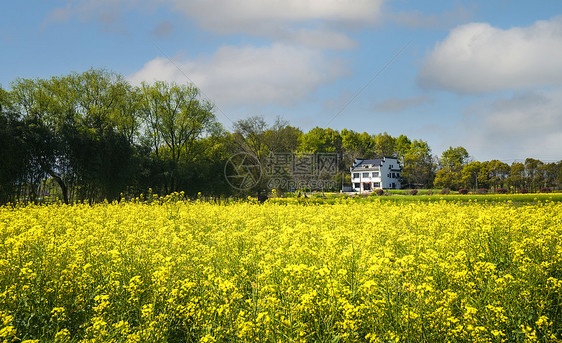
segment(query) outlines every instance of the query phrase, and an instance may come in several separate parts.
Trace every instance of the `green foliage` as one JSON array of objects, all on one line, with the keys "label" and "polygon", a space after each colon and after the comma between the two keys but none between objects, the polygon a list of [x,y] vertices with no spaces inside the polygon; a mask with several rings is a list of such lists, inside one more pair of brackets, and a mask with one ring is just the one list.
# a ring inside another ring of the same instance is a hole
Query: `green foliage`
[{"label": "green foliage", "polygon": [[453,169],[457,169],[463,166],[467,161],[469,157],[467,150],[463,147],[460,146],[455,148],[449,147],[449,149],[443,152],[441,156],[440,163],[443,167],[448,167]]},{"label": "green foliage", "polygon": [[16,79],[9,90],[0,89],[0,203],[23,201],[36,202],[58,198],[66,203],[78,201],[96,202],[134,196],[152,189],[160,195],[182,190],[190,196],[200,193],[211,195],[264,196],[268,190],[268,176],[264,176],[252,190],[237,193],[228,183],[224,175],[225,162],[237,152],[246,152],[256,157],[263,166],[271,153],[337,153],[340,158],[337,176],[330,175],[330,181],[349,186],[350,180],[348,169],[356,158],[397,157],[402,168],[401,183],[406,188],[428,189],[434,187],[456,190],[466,188],[474,192],[479,188],[494,189],[508,189],[512,194],[522,190],[533,192],[548,188],[556,190],[562,187],[562,162],[546,163],[530,158],[523,163],[507,164],[497,160],[469,163],[469,154],[464,147],[451,147],[442,154],[438,165],[427,142],[411,139],[404,135],[394,137],[386,133],[359,132],[316,127],[306,133],[278,118],[271,126],[259,115],[234,122],[233,132],[226,131],[216,120],[212,103],[203,98],[195,86],[160,82],[133,87],[121,75],[105,70],[90,69],[84,72],[42,79]]},{"label": "green foliage", "polygon": [[143,115],[143,121],[147,128],[148,139],[151,143],[157,159],[160,159],[165,167],[165,177],[164,192],[169,193],[178,190],[178,176],[180,168],[180,160],[191,161],[195,158],[194,153],[196,142],[211,128],[215,121],[215,117],[212,111],[213,105],[207,101],[200,100],[199,90],[193,86],[173,84],[159,81],[150,85],[145,83],[140,88],[141,99],[140,108]]},{"label": "green foliage", "polygon": [[339,132],[330,128],[324,129],[316,127],[299,137],[299,152],[316,153],[326,153],[335,152],[342,153],[342,139]]}]

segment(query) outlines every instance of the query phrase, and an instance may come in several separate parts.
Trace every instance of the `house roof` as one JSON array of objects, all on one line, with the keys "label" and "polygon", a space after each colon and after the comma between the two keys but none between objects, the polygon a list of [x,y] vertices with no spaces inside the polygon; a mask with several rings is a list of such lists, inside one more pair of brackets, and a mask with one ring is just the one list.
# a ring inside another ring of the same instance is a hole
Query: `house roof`
[{"label": "house roof", "polygon": [[370,159],[366,160],[357,160],[355,164],[353,165],[352,169],[365,169],[370,168],[371,165],[377,166],[381,166],[383,161],[382,159]]},{"label": "house roof", "polygon": [[363,160],[359,163],[362,164],[366,164],[381,165],[383,161],[383,159],[370,159],[366,160]]},{"label": "house roof", "polygon": [[[393,157],[386,157],[382,159],[368,159],[362,160],[360,159],[356,160],[356,161],[351,169],[352,170],[354,170],[359,169],[357,170],[369,169],[373,166],[377,167],[382,166],[383,162],[385,162],[385,159],[397,159]],[[395,170],[400,170],[398,166],[398,169],[394,168],[392,169]]]}]

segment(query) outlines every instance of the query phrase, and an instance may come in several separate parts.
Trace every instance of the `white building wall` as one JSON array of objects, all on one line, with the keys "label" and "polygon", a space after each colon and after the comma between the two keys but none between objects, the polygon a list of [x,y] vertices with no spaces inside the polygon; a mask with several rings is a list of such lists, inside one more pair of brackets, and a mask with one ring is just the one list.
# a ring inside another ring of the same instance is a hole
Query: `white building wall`
[{"label": "white building wall", "polygon": [[[381,166],[377,168],[372,167],[365,170],[351,170],[351,177],[352,187],[355,191],[364,192],[372,191],[376,189],[397,189],[401,188],[400,179],[401,167],[396,158],[384,158]],[[379,176],[373,176],[373,172],[375,172],[379,170]],[[358,173],[359,173],[358,178],[353,175]],[[364,176],[364,173],[368,173],[368,176]],[[358,183],[360,187],[356,187]]]}]

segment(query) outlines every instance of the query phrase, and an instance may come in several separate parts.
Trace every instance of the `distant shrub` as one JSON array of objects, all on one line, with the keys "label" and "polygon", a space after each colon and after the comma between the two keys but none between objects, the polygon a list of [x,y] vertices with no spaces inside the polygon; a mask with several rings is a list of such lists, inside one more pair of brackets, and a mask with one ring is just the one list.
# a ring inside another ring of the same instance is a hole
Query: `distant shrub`
[{"label": "distant shrub", "polygon": [[524,188],[520,189],[519,189],[518,193],[523,194],[529,193],[529,190]]},{"label": "distant shrub", "polygon": [[385,192],[381,189],[376,189],[375,193],[377,194],[375,195],[382,196],[384,193]]},{"label": "distant shrub", "polygon": [[488,189],[483,188],[479,188],[481,189],[478,189],[478,194],[484,195],[488,193]]},{"label": "distant shrub", "polygon": [[416,195],[418,194],[418,190],[417,189],[413,189],[411,190],[410,191],[410,195]]},{"label": "distant shrub", "polygon": [[427,195],[433,195],[434,192],[432,190],[428,190],[424,193]]},{"label": "distant shrub", "polygon": [[469,189],[463,188],[458,191],[459,193],[459,194],[465,195],[468,194],[469,191],[467,190]]},{"label": "distant shrub", "polygon": [[552,192],[552,189],[551,189],[547,187],[540,189],[540,191],[538,192],[543,193],[548,193]]},{"label": "distant shrub", "polygon": [[440,193],[440,194],[445,195],[450,193],[450,189],[446,188],[443,188]]},{"label": "distant shrub", "polygon": [[506,194],[510,191],[508,189],[502,188],[498,188],[500,189],[496,189],[495,192],[499,194]]}]

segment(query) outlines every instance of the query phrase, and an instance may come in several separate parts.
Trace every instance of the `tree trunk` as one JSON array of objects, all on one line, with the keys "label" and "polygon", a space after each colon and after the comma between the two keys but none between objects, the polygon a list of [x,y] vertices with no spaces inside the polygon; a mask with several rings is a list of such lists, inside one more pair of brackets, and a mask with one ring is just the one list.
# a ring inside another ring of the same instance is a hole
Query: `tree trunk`
[{"label": "tree trunk", "polygon": [[65,204],[69,204],[68,191],[68,189],[65,183],[60,176],[57,175],[53,172],[49,170],[48,173],[57,183],[61,189],[62,194],[63,196],[63,200]]}]

